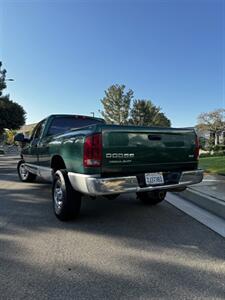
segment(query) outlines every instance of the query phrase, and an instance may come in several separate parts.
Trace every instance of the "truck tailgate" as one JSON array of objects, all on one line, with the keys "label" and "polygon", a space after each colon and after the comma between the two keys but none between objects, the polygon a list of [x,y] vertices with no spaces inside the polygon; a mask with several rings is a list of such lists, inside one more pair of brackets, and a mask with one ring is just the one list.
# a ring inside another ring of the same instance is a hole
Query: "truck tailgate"
[{"label": "truck tailgate", "polygon": [[135,174],[145,172],[155,172],[160,171],[164,172],[169,171],[192,170],[197,169],[197,161],[195,157],[196,139],[196,132],[192,129],[182,129],[160,128],[141,127],[117,126],[106,126],[102,128],[103,155],[102,168],[102,173]]}]

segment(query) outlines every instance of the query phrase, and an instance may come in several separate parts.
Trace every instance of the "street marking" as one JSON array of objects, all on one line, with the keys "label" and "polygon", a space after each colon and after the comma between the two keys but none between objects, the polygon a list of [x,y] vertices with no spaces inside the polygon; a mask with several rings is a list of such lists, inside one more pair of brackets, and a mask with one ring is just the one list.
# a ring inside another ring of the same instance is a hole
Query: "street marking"
[{"label": "street marking", "polygon": [[220,235],[225,238],[225,220],[213,214],[202,208],[201,208],[194,204],[178,196],[171,193],[168,193],[166,197],[166,201],[170,203],[172,205],[184,212],[195,219],[209,228]]}]

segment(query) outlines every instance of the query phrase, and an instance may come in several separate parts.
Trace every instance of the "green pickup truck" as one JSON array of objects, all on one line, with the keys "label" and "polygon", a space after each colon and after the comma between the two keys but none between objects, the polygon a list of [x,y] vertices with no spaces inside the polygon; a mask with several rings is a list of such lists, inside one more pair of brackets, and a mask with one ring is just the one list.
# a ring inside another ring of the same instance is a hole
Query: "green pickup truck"
[{"label": "green pickup truck", "polygon": [[201,182],[203,178],[203,171],[198,168],[198,161],[199,147],[197,135],[193,129],[186,128],[182,129],[115,125],[107,125],[103,119],[77,115],[51,115],[37,124],[32,133],[30,138],[25,138],[22,133],[15,135],[15,140],[22,144],[21,159],[18,163],[18,174],[21,181],[26,182],[34,181],[37,176],[52,182],[52,196],[55,215],[62,221],[77,217],[80,210],[82,195],[88,195],[94,197],[101,195],[111,198],[115,197],[122,193],[136,193],[138,198],[145,204],[154,205],[164,200],[167,191],[182,191],[189,185]]}]

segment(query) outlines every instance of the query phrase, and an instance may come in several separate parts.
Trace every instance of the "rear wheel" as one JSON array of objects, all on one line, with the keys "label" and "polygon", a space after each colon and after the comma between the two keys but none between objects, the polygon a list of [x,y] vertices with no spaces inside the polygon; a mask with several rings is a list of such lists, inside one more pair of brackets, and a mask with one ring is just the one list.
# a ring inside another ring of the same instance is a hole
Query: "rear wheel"
[{"label": "rear wheel", "polygon": [[149,205],[155,205],[161,202],[165,199],[166,195],[167,192],[162,190],[157,191],[156,189],[156,191],[144,192],[137,193],[137,198],[143,202],[144,204]]},{"label": "rear wheel", "polygon": [[17,170],[19,177],[22,182],[32,182],[36,179],[36,175],[32,173],[29,172],[26,168],[24,160],[20,160],[17,165]]},{"label": "rear wheel", "polygon": [[53,208],[55,213],[56,217],[62,221],[66,221],[72,219],[73,219],[79,215],[81,204],[81,194],[73,189],[70,182],[66,171],[64,170],[59,170],[55,173],[54,177],[52,189]]}]

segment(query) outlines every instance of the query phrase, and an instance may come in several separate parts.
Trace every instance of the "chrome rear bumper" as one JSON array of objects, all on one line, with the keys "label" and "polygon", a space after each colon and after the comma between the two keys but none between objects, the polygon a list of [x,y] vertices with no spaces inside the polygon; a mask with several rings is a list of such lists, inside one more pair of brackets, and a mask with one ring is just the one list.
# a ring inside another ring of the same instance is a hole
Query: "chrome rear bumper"
[{"label": "chrome rear bumper", "polygon": [[135,192],[158,190],[166,189],[167,190],[172,190],[186,187],[186,186],[198,183],[202,181],[203,177],[203,170],[198,170],[188,171],[182,172],[179,183],[175,184],[155,186],[140,187],[136,176],[129,176],[106,178],[101,178],[100,175],[87,175],[69,172],[68,175],[71,183],[74,189],[82,193],[87,194],[92,196],[105,195]]}]

